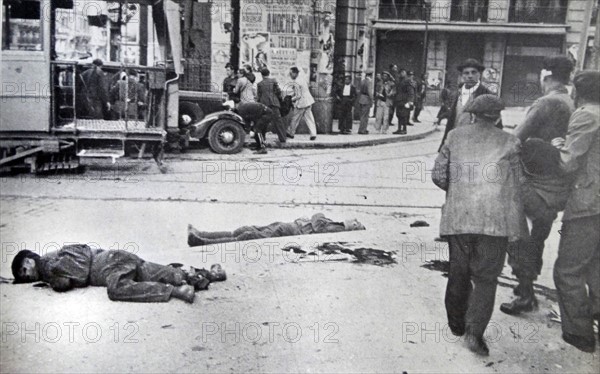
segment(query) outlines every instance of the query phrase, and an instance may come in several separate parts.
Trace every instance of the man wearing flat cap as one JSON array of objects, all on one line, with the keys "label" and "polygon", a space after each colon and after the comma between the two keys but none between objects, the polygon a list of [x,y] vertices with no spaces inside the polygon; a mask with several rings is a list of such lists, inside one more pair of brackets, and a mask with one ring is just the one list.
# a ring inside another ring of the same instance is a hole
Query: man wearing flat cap
[{"label": "man wearing flat cap", "polygon": [[556,137],[565,138],[570,117],[575,108],[566,86],[569,82],[573,64],[567,56],[554,56],[545,59],[540,75],[540,81],[544,96],[535,101],[528,110],[524,120],[513,133],[523,144],[522,154],[525,176],[522,193],[525,213],[531,224],[528,239],[510,244],[508,261],[520,284],[513,290],[517,296],[512,302],[501,304],[500,310],[508,314],[514,315],[535,310],[538,303],[534,295],[533,283],[541,272],[544,243],[548,236],[559,211],[564,209],[568,195],[570,179],[553,168],[545,165],[545,153],[536,145],[540,140],[548,144]]},{"label": "man wearing flat cap", "polygon": [[[484,67],[481,63],[475,59],[468,59],[456,68],[461,74],[462,83],[459,87],[458,95],[455,96],[450,107],[450,111],[443,138],[438,151],[442,148],[450,131],[461,126],[469,124],[471,119],[470,114],[465,112],[464,108],[476,98],[481,95],[486,94],[494,94],[481,83],[480,80]],[[500,120],[495,126],[502,128]]]},{"label": "man wearing flat cap", "polygon": [[595,348],[593,320],[600,321],[600,229],[600,151],[600,71],[583,71],[574,77],[576,110],[570,118],[566,139],[557,138],[551,142],[558,149],[556,160],[561,172],[571,174],[574,179],[565,208],[557,259],[554,268],[554,281],[557,289],[562,323],[563,339],[568,343],[585,352],[593,352]]},{"label": "man wearing flat cap", "polygon": [[461,126],[450,132],[436,159],[432,177],[434,183],[446,192],[446,201],[442,208],[440,235],[448,240],[450,265],[445,300],[449,328],[453,334],[459,336],[466,334],[465,342],[468,349],[479,355],[488,356],[489,350],[483,337],[484,332],[493,312],[498,277],[503,267],[509,240],[517,240],[523,236],[521,223],[524,219],[520,194],[520,141],[514,136],[495,127],[505,105],[496,95],[485,94],[478,97],[465,107],[464,111],[475,116],[470,126]]}]

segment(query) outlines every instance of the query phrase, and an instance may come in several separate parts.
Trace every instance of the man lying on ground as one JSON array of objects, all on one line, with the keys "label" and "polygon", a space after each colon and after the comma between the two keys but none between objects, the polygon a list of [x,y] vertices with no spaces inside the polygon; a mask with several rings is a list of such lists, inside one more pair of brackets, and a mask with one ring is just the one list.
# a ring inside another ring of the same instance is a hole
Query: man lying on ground
[{"label": "man lying on ground", "polygon": [[343,222],[337,222],[325,217],[322,213],[318,213],[309,218],[300,218],[288,223],[284,222],[275,222],[265,226],[244,226],[239,228],[234,231],[212,232],[203,232],[196,229],[191,225],[188,225],[188,244],[190,247],[229,242],[276,237],[339,232],[346,231],[365,230],[365,227],[355,219],[347,220]]},{"label": "man lying on ground", "polygon": [[206,289],[211,281],[225,280],[225,274],[219,265],[213,265],[211,271],[195,270],[191,273],[174,266],[157,264],[145,261],[134,254],[125,251],[94,249],[82,244],[66,245],[59,250],[42,256],[28,250],[22,250],[14,258],[12,264],[12,272],[15,279],[14,283],[27,283],[41,281],[49,284],[55,291],[62,292],[77,288],[92,286],[107,287],[108,297],[114,301],[149,302],[167,302],[172,297],[193,303],[195,291]]}]

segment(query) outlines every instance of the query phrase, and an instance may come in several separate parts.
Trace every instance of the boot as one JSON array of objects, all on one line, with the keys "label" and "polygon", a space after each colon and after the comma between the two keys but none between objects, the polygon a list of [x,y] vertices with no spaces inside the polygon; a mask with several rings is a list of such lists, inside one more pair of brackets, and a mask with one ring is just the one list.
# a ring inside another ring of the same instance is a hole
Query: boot
[{"label": "boot", "polygon": [[185,301],[189,303],[193,303],[195,295],[194,291],[194,287],[189,285],[183,285],[178,287],[174,287],[171,296],[178,299]]},{"label": "boot", "polygon": [[195,291],[205,290],[208,289],[210,282],[209,278],[198,272],[191,266],[190,272],[186,272],[185,277],[186,282],[190,285],[194,287]]},{"label": "boot", "polygon": [[489,349],[483,337],[478,337],[474,335],[469,332],[468,331],[465,338],[465,342],[468,349],[474,353],[480,356],[489,356]]},{"label": "boot", "polygon": [[519,286],[521,295],[514,299],[509,303],[501,303],[500,310],[505,313],[511,315],[517,315],[523,313],[534,311],[538,308],[538,303],[535,297],[533,289],[533,282],[529,280],[521,281]]}]

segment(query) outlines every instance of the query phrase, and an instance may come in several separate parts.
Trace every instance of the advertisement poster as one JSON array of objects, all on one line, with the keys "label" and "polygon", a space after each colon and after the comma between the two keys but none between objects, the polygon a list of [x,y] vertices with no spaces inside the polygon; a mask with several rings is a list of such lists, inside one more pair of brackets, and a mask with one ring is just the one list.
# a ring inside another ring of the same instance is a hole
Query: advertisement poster
[{"label": "advertisement poster", "polygon": [[213,0],[211,6],[211,26],[212,38],[211,47],[212,51],[211,72],[212,90],[218,92],[222,91],[222,85],[226,75],[225,65],[230,61],[230,57],[232,22],[230,0]]},{"label": "advertisement poster", "polygon": [[292,48],[270,48],[270,63],[269,68],[271,72],[271,76],[277,80],[282,88],[286,87],[291,81],[289,74],[289,70],[291,67],[296,65],[298,57],[298,51]]},{"label": "advertisement poster", "polygon": [[270,45],[269,43],[270,39],[268,33],[248,33],[242,35],[240,42],[240,57],[241,65],[251,65],[255,71],[259,71],[263,68],[269,66],[269,53]]}]

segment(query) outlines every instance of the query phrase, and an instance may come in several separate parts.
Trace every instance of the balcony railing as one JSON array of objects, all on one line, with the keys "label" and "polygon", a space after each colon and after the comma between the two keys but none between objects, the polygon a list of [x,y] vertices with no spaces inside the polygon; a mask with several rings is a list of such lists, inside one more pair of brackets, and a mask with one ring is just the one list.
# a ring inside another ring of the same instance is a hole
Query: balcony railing
[{"label": "balcony railing", "polygon": [[488,16],[488,6],[456,5],[445,4],[441,5],[435,4],[431,6],[413,5],[385,5],[381,4],[379,11],[379,19],[386,19],[408,20],[417,21],[442,22],[450,20],[452,21],[473,22],[487,22]]},{"label": "balcony railing", "polygon": [[512,6],[509,11],[509,22],[516,23],[535,23],[558,24],[563,24],[566,22],[567,6],[554,6],[550,7],[530,6],[524,7]]}]

